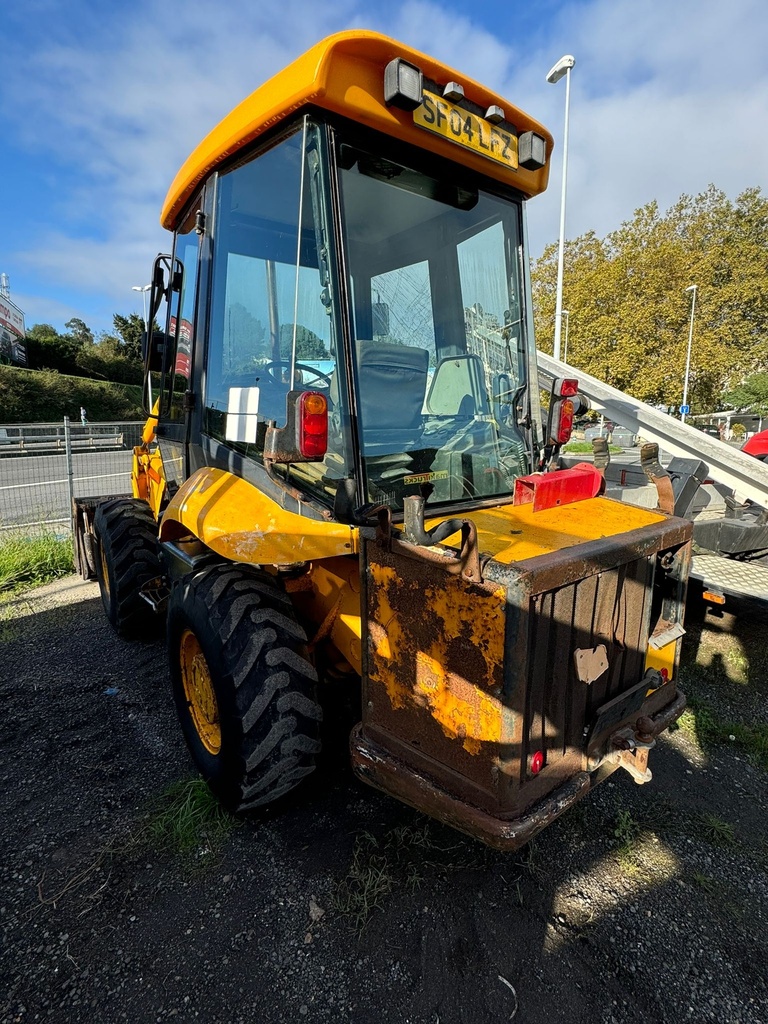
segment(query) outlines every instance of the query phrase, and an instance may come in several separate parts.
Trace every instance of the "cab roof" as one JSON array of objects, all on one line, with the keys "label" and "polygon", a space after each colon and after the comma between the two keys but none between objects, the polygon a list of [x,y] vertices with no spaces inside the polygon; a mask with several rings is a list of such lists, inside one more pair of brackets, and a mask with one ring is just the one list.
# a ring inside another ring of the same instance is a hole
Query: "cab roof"
[{"label": "cab roof", "polygon": [[[173,231],[194,191],[217,167],[273,127],[307,106],[323,108],[458,162],[512,185],[529,197],[546,189],[553,140],[549,131],[517,107],[465,75],[420,52],[376,32],[355,30],[338,33],[321,41],[250,94],[203,139],[177,173],[162,207],[161,224]],[[442,86],[453,80],[462,84],[467,100],[485,109],[495,104],[503,108],[507,119],[519,132],[534,131],[546,140],[547,163],[537,171],[520,168],[515,171],[415,126],[411,112],[385,105],[383,96],[384,68],[397,56],[419,67],[426,78]]]}]

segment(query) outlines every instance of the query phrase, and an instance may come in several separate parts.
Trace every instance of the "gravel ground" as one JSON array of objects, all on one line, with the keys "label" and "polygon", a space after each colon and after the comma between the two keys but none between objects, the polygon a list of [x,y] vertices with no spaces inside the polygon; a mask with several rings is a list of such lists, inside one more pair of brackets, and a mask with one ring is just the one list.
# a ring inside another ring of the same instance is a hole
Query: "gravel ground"
[{"label": "gravel ground", "polygon": [[[245,1022],[348,1021],[357,1024],[488,1024],[498,1022],[762,1022],[768,1020],[768,847],[766,774],[736,743],[702,750],[690,725],[666,737],[652,756],[653,783],[639,788],[623,773],[612,778],[516,856],[495,853],[354,782],[342,756],[330,758],[291,802],[240,825],[218,844],[204,834],[185,857],[152,837],[159,793],[193,773],[172,709],[162,644],[127,644],[110,633],[94,585],[70,578],[0,606],[0,652],[2,821],[0,827],[3,950],[0,966],[0,1019],[4,1022]],[[748,611],[689,629],[687,683],[717,712],[754,723],[767,721],[764,614]]]}]

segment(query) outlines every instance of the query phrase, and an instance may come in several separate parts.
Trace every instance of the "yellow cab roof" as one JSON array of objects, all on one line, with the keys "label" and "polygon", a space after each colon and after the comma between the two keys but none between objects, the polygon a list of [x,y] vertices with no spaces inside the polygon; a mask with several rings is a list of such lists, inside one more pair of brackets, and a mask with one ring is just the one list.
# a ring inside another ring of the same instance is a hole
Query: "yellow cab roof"
[{"label": "yellow cab roof", "polygon": [[[182,166],[169,189],[161,214],[161,224],[172,231],[195,189],[218,165],[304,106],[320,107],[439,154],[513,186],[529,197],[546,189],[553,138],[543,126],[508,101],[459,72],[422,53],[378,33],[356,30],[334,34],[316,45],[262,85],[237,106],[205,137]],[[514,125],[519,133],[532,130],[546,139],[547,163],[540,170],[511,169],[414,126],[412,112],[386,106],[383,97],[384,68],[397,56],[419,67],[426,78],[442,85],[455,80],[463,86],[466,99],[484,108],[495,104],[502,107],[507,121]]]}]

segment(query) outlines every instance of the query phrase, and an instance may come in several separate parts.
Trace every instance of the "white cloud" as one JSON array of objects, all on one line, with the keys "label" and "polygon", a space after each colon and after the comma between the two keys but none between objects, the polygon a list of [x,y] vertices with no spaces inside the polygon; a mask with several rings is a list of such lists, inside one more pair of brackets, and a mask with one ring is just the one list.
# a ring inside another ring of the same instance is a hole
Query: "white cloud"
[{"label": "white cloud", "polygon": [[[25,269],[29,323],[47,300],[34,294],[68,288],[107,318],[94,329],[110,328],[111,312],[131,305],[130,287],[147,279],[153,254],[169,244],[157,221],[166,190],[186,154],[231,107],[311,44],[330,32],[354,25],[378,29],[432,54],[502,93],[545,123],[557,138],[549,192],[532,203],[529,213],[534,254],[558,235],[564,84],[546,85],[543,75],[563,52],[576,54],[572,83],[567,233],[571,237],[590,229],[604,235],[654,197],[664,209],[684,192],[697,193],[713,182],[733,197],[747,185],[764,185],[768,158],[768,77],[760,51],[768,34],[768,9],[761,0],[681,0],[673,5],[666,0],[583,0],[546,7],[550,20],[521,36],[514,4],[484,15],[482,6],[460,8],[419,0],[372,10],[355,0],[319,5],[309,0],[234,0],[217,6],[213,18],[209,2],[191,0],[182,6],[146,0],[82,28],[86,8],[71,0],[80,15],[9,48],[3,71],[4,115],[17,140],[37,161],[48,161],[60,189],[50,225],[34,234],[10,264]],[[56,6],[30,0],[25,17],[53,18]]]}]

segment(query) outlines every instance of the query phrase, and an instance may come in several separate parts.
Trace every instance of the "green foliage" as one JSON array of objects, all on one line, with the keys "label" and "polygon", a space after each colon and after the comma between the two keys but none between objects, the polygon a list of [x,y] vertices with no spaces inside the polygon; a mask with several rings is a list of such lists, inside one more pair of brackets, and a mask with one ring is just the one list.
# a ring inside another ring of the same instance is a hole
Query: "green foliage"
[{"label": "green foliage", "polygon": [[148,823],[147,831],[155,845],[185,858],[194,854],[207,855],[215,854],[225,839],[240,823],[221,806],[203,779],[195,778],[172,784],[160,797],[157,809]]},{"label": "green foliage", "polygon": [[67,376],[51,370],[36,371],[8,366],[0,366],[0,417],[4,423],[50,422],[63,419],[66,414],[79,421],[79,407],[85,405],[90,421],[128,420],[145,418],[141,408],[141,388],[133,385],[112,383]]},{"label": "green foliage", "polygon": [[140,365],[142,361],[142,346],[141,341],[144,330],[144,319],[133,312],[127,317],[115,313],[113,323],[121,344],[123,357]]},{"label": "green foliage", "polygon": [[[296,328],[296,357],[298,361],[310,359],[315,360],[327,359],[329,354],[322,340],[310,329],[298,324]],[[293,324],[282,324],[280,330],[280,350],[283,358],[290,358],[293,338]]]},{"label": "green foliage", "polygon": [[740,384],[724,396],[724,400],[728,405],[740,410],[748,410],[763,415],[768,415],[768,372],[758,372],[749,376]]},{"label": "green foliage", "polygon": [[0,592],[18,590],[40,585],[73,572],[73,556],[71,540],[67,538],[59,538],[47,532],[37,536],[27,537],[10,535],[0,539]]},{"label": "green foliage", "polygon": [[28,368],[36,370],[55,370],[60,373],[122,383],[141,384],[143,376],[141,348],[142,318],[133,313],[127,318],[117,314],[113,318],[117,335],[102,333],[96,342],[90,329],[80,318],[73,318],[65,325],[69,333],[59,334],[50,324],[35,324],[27,331],[26,344]]},{"label": "green foliage", "polygon": [[[654,201],[641,209],[617,230],[601,240],[592,232],[566,243],[563,304],[569,309],[569,362],[646,402],[679,405],[682,397],[692,298],[684,289],[697,283],[689,396],[694,411],[715,409],[722,404],[723,393],[735,387],[765,364],[765,339],[768,326],[768,291],[765,287],[765,256],[768,245],[768,201],[757,188],[747,189],[733,202],[713,186],[695,197],[685,195],[663,215]],[[537,343],[542,350],[552,352],[556,290],[557,248],[554,244],[546,249],[533,271]]]},{"label": "green foliage", "polygon": [[623,847],[630,847],[639,834],[640,828],[639,824],[633,818],[630,811],[623,809],[618,809],[614,831],[615,836]]},{"label": "green foliage", "polygon": [[704,838],[716,845],[725,846],[732,846],[736,842],[734,826],[714,814],[706,812],[699,815],[698,825]]},{"label": "green foliage", "polygon": [[733,422],[731,425],[731,430],[732,436],[738,440],[742,439],[746,433],[746,428],[742,423],[738,422]]},{"label": "green foliage", "polygon": [[697,741],[705,751],[719,744],[733,744],[747,753],[754,762],[764,768],[768,769],[768,724],[757,721],[747,723],[740,721],[720,718],[712,706],[704,701],[689,699],[689,706],[678,721],[679,728],[689,736]]}]

